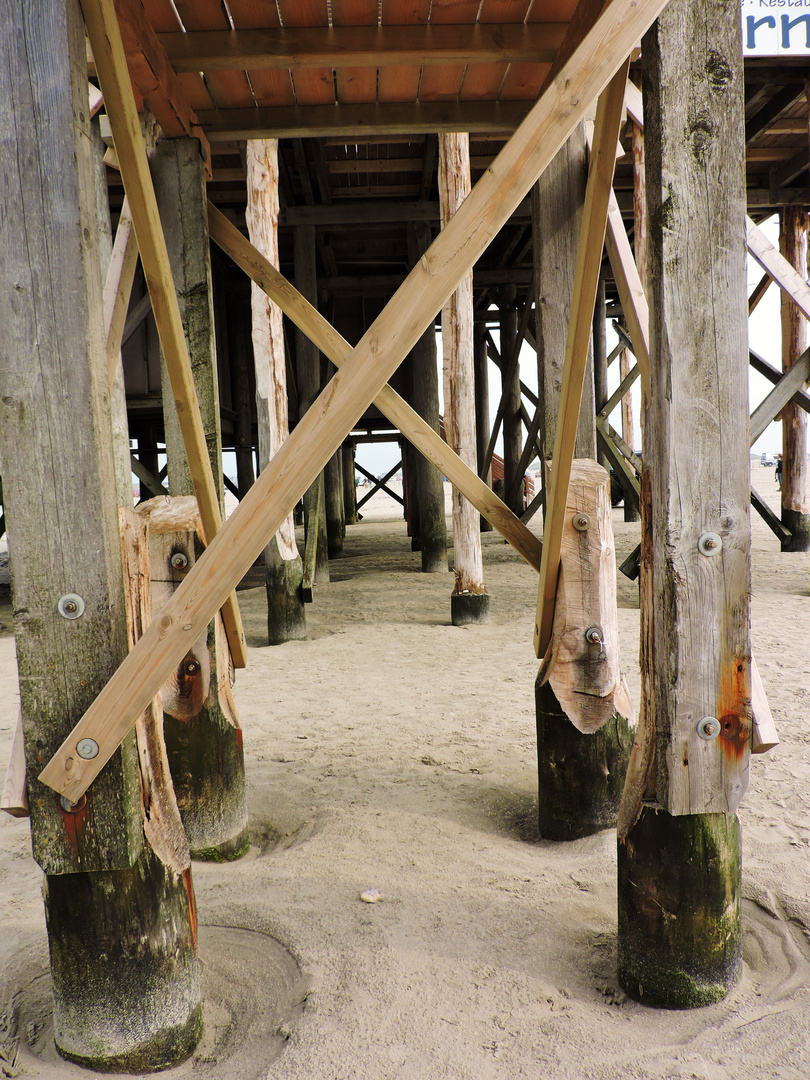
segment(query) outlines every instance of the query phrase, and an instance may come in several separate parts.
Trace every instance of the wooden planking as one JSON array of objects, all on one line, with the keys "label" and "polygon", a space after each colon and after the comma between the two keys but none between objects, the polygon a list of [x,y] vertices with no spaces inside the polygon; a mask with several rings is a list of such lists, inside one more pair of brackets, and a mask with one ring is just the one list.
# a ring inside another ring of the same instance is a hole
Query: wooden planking
[{"label": "wooden planking", "polygon": [[[403,64],[392,67],[381,67],[379,73],[378,100],[382,103],[413,101],[417,99],[421,74],[421,60],[419,63]],[[381,26],[393,25],[398,27],[426,22],[430,11],[430,0],[381,0]]]},{"label": "wooden planking", "polygon": [[751,658],[751,680],[752,710],[754,727],[751,750],[752,754],[761,754],[767,752],[780,743],[776,728],[755,659]]},{"label": "wooden planking", "polygon": [[[113,132],[118,162],[129,200],[143,269],[146,277],[163,353],[171,381],[191,474],[207,537],[213,538],[221,524],[220,506],[210,462],[176,295],[150,173],[133,98],[115,12],[111,0],[84,0],[83,9],[88,36],[91,42]],[[246,647],[235,595],[227,597],[223,617],[235,666],[245,667]]]},{"label": "wooden planking", "polygon": [[[331,66],[318,66],[296,70],[292,77],[296,100],[299,105],[327,105],[335,102],[334,84]],[[329,23],[327,0],[277,0],[279,13],[282,24],[286,27],[327,27]],[[326,124],[324,130],[329,129]]]},{"label": "wooden planking", "polygon": [[643,392],[648,396],[650,391],[649,329],[649,310],[644,290],[627,235],[622,216],[615,199],[615,195],[611,193],[609,202],[608,217],[605,244],[630,337],[641,375]]},{"label": "wooden planking", "polygon": [[562,380],[559,410],[554,443],[552,471],[544,525],[543,561],[540,576],[534,638],[535,653],[539,658],[545,654],[551,640],[564,516],[571,466],[575,450],[581,398],[591,338],[593,312],[607,221],[615,159],[615,149],[622,120],[624,91],[629,60],[621,67],[599,99],[588,175]]},{"label": "wooden planking", "polygon": [[[250,70],[250,81],[257,106],[270,105],[291,105],[295,103],[295,97],[289,69],[271,70],[264,67],[259,70]],[[228,6],[236,29],[233,33],[238,36],[241,31],[250,31],[249,38],[255,39],[257,29],[275,29],[279,27],[278,13],[274,4],[268,4],[261,0],[229,0]],[[248,69],[250,65],[240,62],[239,68]],[[205,66],[200,64],[198,71]]]},{"label": "wooden planking", "polygon": [[[334,65],[337,69],[335,74],[338,100],[350,102],[372,102],[376,100],[377,92],[377,63],[373,60],[370,65],[358,66]],[[331,0],[332,20],[332,35],[339,27],[370,27],[376,31],[378,10],[378,3],[374,0]],[[386,50],[377,50],[378,55]]]},{"label": "wooden planking", "polygon": [[[250,107],[255,103],[247,77],[243,71],[208,72],[205,77],[207,86],[215,107]],[[220,0],[174,0],[175,6],[183,22],[186,31],[230,30],[230,23]]]},{"label": "wooden planking", "polygon": [[0,808],[13,817],[30,817],[27,787],[27,774],[22,716],[20,712],[12,739],[11,749],[2,792],[0,796]]},{"label": "wooden planking", "polygon": [[[157,34],[182,31],[182,24],[173,5],[173,0],[142,0],[143,6],[149,21]],[[178,73],[178,80],[192,108],[211,108],[213,103],[201,73],[197,71],[191,73]]]},{"label": "wooden planking", "polygon": [[[666,0],[651,0],[641,8],[634,0],[612,0],[591,11],[590,20],[569,37],[562,58],[541,99],[447,226],[416,265],[394,297],[354,349],[349,362],[333,378],[219,532],[162,614],[133,650],[42,772],[42,781],[75,799],[93,781],[144,707],[258,555],[288,513],[424,331],[461,278],[483,252],[581,118],[589,101],[610,81],[635,42],[663,7]],[[76,759],[75,745],[87,732],[97,736],[101,753],[91,761]]]},{"label": "wooden planking", "polygon": [[[476,507],[535,569],[539,570],[541,545],[535,536],[521,524],[487,485],[457,456],[443,439],[390,387],[385,386],[373,403]],[[283,311],[337,367],[342,366],[352,353],[351,347],[318,312],[242,235],[213,205],[209,205],[209,225],[211,237],[279,306]]]}]

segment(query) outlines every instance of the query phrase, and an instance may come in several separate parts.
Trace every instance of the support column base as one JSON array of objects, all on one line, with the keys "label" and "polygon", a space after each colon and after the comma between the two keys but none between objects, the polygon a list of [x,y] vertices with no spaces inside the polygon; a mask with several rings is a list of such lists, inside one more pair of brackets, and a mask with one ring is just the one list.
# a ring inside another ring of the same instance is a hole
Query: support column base
[{"label": "support column base", "polygon": [[488,623],[490,610],[490,594],[485,593],[451,593],[451,619],[452,625],[457,626]]},{"label": "support column base", "polygon": [[781,517],[782,524],[791,532],[790,540],[781,542],[781,552],[805,552],[810,551],[810,515],[791,509],[782,506]]},{"label": "support column base", "polygon": [[639,820],[618,846],[618,982],[627,995],[643,1004],[661,1008],[682,1009],[705,1006],[723,999],[739,980],[742,968],[740,887],[741,881],[741,828],[736,813],[676,816],[645,807]]},{"label": "support column base", "polygon": [[305,640],[307,635],[305,607],[302,591],[303,573],[303,564],[300,555],[287,561],[276,555],[271,563],[268,559],[266,566],[266,584],[268,607],[268,645],[277,645],[293,640]]},{"label": "support column base", "polygon": [[45,877],[44,893],[53,983],[55,1043],[61,1057],[101,1072],[152,1072],[179,1064],[191,1055],[202,1033],[202,1002],[196,946],[196,917],[190,871],[177,878],[147,846],[132,869]]},{"label": "support column base", "polygon": [[550,684],[535,685],[538,758],[539,806],[539,827],[542,838],[557,841],[574,840],[615,826],[634,733],[626,718],[616,714],[600,729],[592,734],[584,734],[576,729],[562,710]]}]

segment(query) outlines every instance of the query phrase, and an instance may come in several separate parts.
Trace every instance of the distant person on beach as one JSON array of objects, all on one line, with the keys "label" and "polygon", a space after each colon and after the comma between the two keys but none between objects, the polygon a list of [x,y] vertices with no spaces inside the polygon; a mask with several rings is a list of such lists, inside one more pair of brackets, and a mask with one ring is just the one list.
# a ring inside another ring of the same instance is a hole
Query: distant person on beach
[{"label": "distant person on beach", "polygon": [[775,473],[775,480],[778,486],[778,490],[782,491],[782,454],[778,453],[776,456]]}]

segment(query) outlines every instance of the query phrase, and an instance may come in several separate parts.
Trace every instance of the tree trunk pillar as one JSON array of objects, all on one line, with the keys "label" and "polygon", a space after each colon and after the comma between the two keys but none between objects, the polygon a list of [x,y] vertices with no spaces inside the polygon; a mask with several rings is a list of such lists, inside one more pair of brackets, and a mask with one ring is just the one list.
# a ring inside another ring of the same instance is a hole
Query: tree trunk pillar
[{"label": "tree trunk pillar", "polygon": [[[287,384],[282,312],[254,283],[251,287],[252,332],[255,373],[259,460],[259,473],[263,470],[289,434]],[[306,638],[306,621],[302,589],[303,563],[296,544],[293,516],[291,512],[264,550],[268,607],[268,644],[273,645]],[[278,243],[278,216],[279,212],[277,139],[247,140],[247,204],[246,219],[251,242],[276,268],[279,264]]]},{"label": "tree trunk pillar", "polygon": [[3,462],[3,499],[15,556],[11,568],[34,857],[46,874],[44,896],[51,960],[55,1039],[59,1054],[96,1070],[146,1072],[179,1063],[190,1055],[201,1032],[201,1002],[191,873],[178,876],[145,844],[136,741],[130,734],[79,804],[65,807],[57,794],[37,781],[37,775],[111,677],[127,652],[124,588],[115,486],[98,233],[87,88],[85,34],[80,8],[74,0],[44,0],[34,5],[3,3],[4,63],[0,67],[0,152],[17,166],[0,171],[0,321],[6,336],[0,380],[0,456]]},{"label": "tree trunk pillar", "polygon": [[[781,551],[810,551],[810,509],[807,498],[807,415],[799,406],[791,402],[782,409],[782,470],[781,521],[791,532],[790,540],[782,542]],[[782,211],[780,226],[780,251],[793,268],[804,278],[807,270],[807,209],[800,206],[785,206]],[[787,372],[807,347],[807,325],[804,317],[789,297],[781,291],[782,369]]]},{"label": "tree trunk pillar", "polygon": [[[448,571],[447,536],[443,477],[436,466],[415,449],[413,455],[418,501],[418,528],[422,573],[443,573]],[[417,342],[412,351],[412,407],[438,434],[440,429],[438,388],[439,384],[436,333],[432,324]],[[414,265],[431,244],[431,230],[427,223],[417,222],[408,224],[408,257],[410,265]]]},{"label": "tree trunk pillar", "polygon": [[[444,362],[444,409],[445,433],[448,444],[472,470],[476,465],[476,448],[474,386],[472,274],[470,270],[442,311],[442,338]],[[453,487],[453,521],[455,588],[451,596],[451,617],[453,625],[488,622],[490,597],[484,584],[478,511]],[[443,229],[471,190],[469,147],[469,136],[465,133],[439,134],[439,190],[442,225]]]},{"label": "tree trunk pillar", "polygon": [[645,133],[648,185],[651,396],[646,419],[642,489],[642,708],[620,812],[618,858],[619,982],[629,995],[649,1005],[680,1008],[709,1004],[722,998],[741,976],[740,833],[736,810],[747,785],[751,734],[750,561],[747,314],[743,236],[745,208],[743,67],[738,4],[697,4],[674,0],[644,38]]}]

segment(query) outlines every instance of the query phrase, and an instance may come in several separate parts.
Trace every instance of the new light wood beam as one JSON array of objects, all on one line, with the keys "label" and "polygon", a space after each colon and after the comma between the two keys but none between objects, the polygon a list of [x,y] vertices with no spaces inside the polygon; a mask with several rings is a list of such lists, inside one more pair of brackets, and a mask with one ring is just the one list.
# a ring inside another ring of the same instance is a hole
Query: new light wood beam
[{"label": "new light wood beam", "polygon": [[749,252],[759,264],[794,302],[805,317],[810,320],[810,287],[771,243],[750,217],[746,217],[746,240]]},{"label": "new light wood beam", "polygon": [[281,28],[277,29],[165,33],[157,36],[175,72],[207,72],[229,70],[295,70],[317,68],[415,66],[477,63],[552,63],[567,30],[566,23],[540,24],[402,25],[381,27],[365,26]]},{"label": "new light wood beam", "polygon": [[[175,289],[134,99],[113,0],[84,0],[82,8],[111,127],[120,171],[130,205],[135,234],[174,397],[191,475],[207,540],[211,542],[221,525],[221,513],[201,418]],[[234,665],[243,668],[247,659],[245,639],[235,593],[222,597],[222,613]]]},{"label": "new light wood beam", "polygon": [[[268,465],[162,611],[44,769],[41,780],[74,802],[86,791],[149,702],[239,582],[289,512],[432,321],[461,278],[477,260],[583,116],[590,101],[604,89],[634,45],[665,5],[666,0],[584,0],[583,17],[567,36],[543,92],[527,118],[414,269]],[[84,737],[94,738],[100,748],[97,757],[85,760],[77,754],[77,745]],[[96,23],[98,46],[105,47],[104,33],[117,35],[114,27]],[[85,0],[85,10],[97,11],[99,0]],[[612,166],[616,134],[609,154]],[[115,20],[108,3],[103,10]]]},{"label": "new light wood beam", "polygon": [[131,292],[138,258],[138,250],[128,201],[125,197],[122,207],[104,287],[104,318],[109,385],[112,389],[119,362]]},{"label": "new light wood beam", "polygon": [[[540,543],[488,486],[454,452],[448,445],[391,387],[385,385],[373,403],[416,448],[420,450],[537,571],[540,565]],[[351,347],[317,310],[278,272],[213,204],[209,203],[209,230],[211,238],[281,309],[294,324],[340,369],[352,353]]]},{"label": "new light wood beam", "polygon": [[[203,158],[210,178],[211,149],[196,115],[189,103],[174,69],[154,31],[140,0],[114,0],[129,73],[135,85],[166,135],[170,137],[189,136],[199,139]],[[90,39],[97,71],[100,76],[96,46]]]},{"label": "new light wood beam", "polygon": [[563,522],[576,440],[579,413],[592,329],[592,320],[605,237],[615,161],[615,150],[623,115],[625,86],[629,64],[626,60],[599,99],[593,137],[567,338],[546,514],[534,638],[535,655],[544,656],[551,638],[559,569]]}]

